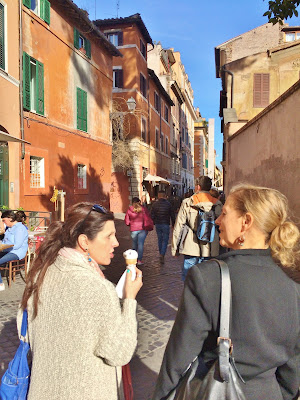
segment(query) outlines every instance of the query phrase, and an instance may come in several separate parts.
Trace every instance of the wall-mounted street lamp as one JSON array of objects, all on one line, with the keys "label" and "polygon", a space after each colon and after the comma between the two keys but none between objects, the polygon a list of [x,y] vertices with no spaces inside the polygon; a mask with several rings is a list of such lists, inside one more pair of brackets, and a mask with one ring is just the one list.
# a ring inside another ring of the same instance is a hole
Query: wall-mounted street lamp
[{"label": "wall-mounted street lamp", "polygon": [[130,112],[134,112],[136,108],[136,102],[134,98],[132,97],[131,97],[127,100],[127,104],[129,111]]}]

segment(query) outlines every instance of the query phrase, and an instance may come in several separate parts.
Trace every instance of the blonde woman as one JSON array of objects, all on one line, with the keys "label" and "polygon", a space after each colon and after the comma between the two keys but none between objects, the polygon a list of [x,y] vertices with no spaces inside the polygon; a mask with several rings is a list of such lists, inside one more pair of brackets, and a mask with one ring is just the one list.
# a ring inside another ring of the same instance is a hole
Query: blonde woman
[{"label": "blonde woman", "polygon": [[[282,266],[293,268],[299,255],[297,248],[299,241],[299,229],[288,219],[287,202],[285,196],[276,190],[248,185],[240,185],[232,189],[217,221],[220,231],[220,244],[233,250],[217,257],[227,263],[230,271],[232,288],[232,309],[231,336],[233,344],[233,353],[238,371],[246,382],[243,386],[246,400],[293,400],[298,398],[299,392],[300,316],[300,292],[299,285],[290,279],[282,270]],[[217,263],[213,261],[206,261],[191,268],[187,275],[183,294],[175,323],[166,350],[154,395],[152,400],[163,400],[177,384],[181,376],[194,358],[199,355],[207,368],[217,357],[216,351],[219,325],[220,293],[220,272]]]}]

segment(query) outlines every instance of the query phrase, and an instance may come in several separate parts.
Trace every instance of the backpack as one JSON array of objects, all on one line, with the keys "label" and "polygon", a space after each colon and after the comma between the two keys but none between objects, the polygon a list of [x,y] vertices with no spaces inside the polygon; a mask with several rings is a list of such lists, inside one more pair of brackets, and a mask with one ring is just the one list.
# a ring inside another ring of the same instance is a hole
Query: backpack
[{"label": "backpack", "polygon": [[199,240],[205,242],[209,243],[213,242],[215,235],[215,228],[216,230],[215,221],[215,214],[214,207],[212,207],[210,211],[204,212],[206,211],[199,210],[198,214],[197,223],[197,230],[196,235]]}]

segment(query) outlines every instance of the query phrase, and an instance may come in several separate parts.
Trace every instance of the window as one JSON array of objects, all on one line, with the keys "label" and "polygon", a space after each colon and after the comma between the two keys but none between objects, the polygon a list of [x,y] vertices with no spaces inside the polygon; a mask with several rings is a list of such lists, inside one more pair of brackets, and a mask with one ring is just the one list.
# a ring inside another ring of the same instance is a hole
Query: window
[{"label": "window", "polygon": [[87,92],[79,88],[77,88],[77,129],[87,132]]},{"label": "window", "polygon": [[186,169],[187,167],[187,156],[184,152],[182,155],[182,167]]},{"label": "window", "polygon": [[170,152],[168,151],[169,145],[169,141],[167,136],[165,139],[165,153],[167,154]]},{"label": "window", "polygon": [[77,175],[78,189],[87,189],[87,174],[86,165],[80,164],[78,164],[77,171]]},{"label": "window", "polygon": [[123,44],[123,33],[121,30],[120,32],[106,33],[106,35],[109,41],[115,46],[122,46]]},{"label": "window", "polygon": [[4,7],[0,2],[0,68],[5,69],[5,34],[4,15]]},{"label": "window", "polygon": [[165,109],[164,113],[164,117],[165,121],[169,122],[169,110],[167,105],[165,103],[165,106],[164,111]]},{"label": "window", "polygon": [[164,151],[164,136],[162,132],[160,135],[160,149],[163,153]]},{"label": "window", "polygon": [[140,39],[140,50],[144,58],[146,59],[146,47],[143,41]]},{"label": "window", "polygon": [[24,51],[23,56],[23,105],[25,110],[32,111],[42,115],[44,115],[44,65],[40,62],[31,57],[26,53]]},{"label": "window", "polygon": [[156,111],[160,112],[160,98],[157,92],[154,92],[154,106]]},{"label": "window", "polygon": [[89,58],[91,58],[91,45],[90,41],[83,36],[75,27],[74,29],[74,47],[79,50],[83,53]]},{"label": "window", "polygon": [[45,186],[44,171],[44,158],[32,156],[30,156],[30,188],[44,188]]},{"label": "window", "polygon": [[288,42],[294,41],[300,39],[300,32],[286,32],[285,35],[285,41]]},{"label": "window", "polygon": [[143,116],[141,119],[141,137],[144,142],[147,142],[147,132],[146,130],[147,126],[147,122],[145,118]]},{"label": "window", "polygon": [[147,85],[146,81],[147,82],[145,77],[140,73],[140,91],[142,95],[146,98],[147,96]]},{"label": "window", "polygon": [[254,74],[253,93],[253,107],[256,108],[264,108],[269,105],[269,75],[268,73],[266,74]]},{"label": "window", "polygon": [[159,131],[157,127],[155,130],[155,146],[158,150],[159,148]]},{"label": "window", "polygon": [[23,3],[26,7],[30,9],[48,24],[50,25],[50,2],[47,0],[23,0]]},{"label": "window", "polygon": [[113,71],[113,88],[123,88],[123,71],[122,69],[114,68]]}]

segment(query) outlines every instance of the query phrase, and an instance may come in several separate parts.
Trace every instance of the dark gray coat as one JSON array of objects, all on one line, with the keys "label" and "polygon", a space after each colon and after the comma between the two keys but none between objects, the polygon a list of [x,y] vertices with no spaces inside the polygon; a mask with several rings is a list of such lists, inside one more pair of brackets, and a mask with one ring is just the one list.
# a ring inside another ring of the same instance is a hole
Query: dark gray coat
[{"label": "dark gray coat", "polygon": [[[289,400],[296,399],[300,382],[300,285],[291,280],[273,261],[268,250],[244,249],[229,252],[218,257],[228,263],[232,285],[232,319],[231,336],[233,343],[233,354],[239,371],[245,380],[245,393],[247,400]],[[177,384],[182,373],[200,352],[206,363],[216,357],[215,351],[219,328],[220,272],[217,263],[210,260],[192,267],[187,276],[181,302],[165,353],[154,395],[152,400],[162,400]]]}]

